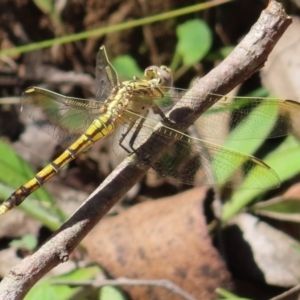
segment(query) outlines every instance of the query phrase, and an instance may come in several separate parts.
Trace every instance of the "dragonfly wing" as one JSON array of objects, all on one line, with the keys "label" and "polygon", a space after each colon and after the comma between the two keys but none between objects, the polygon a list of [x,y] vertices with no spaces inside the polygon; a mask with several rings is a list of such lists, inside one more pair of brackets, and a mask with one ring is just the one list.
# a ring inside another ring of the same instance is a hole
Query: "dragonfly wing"
[{"label": "dragonfly wing", "polygon": [[[280,181],[276,173],[267,165],[254,157],[211,143],[192,137],[163,126],[155,137],[161,144],[167,141],[172,137],[176,137],[177,141],[170,147],[165,150],[157,162],[150,166],[162,177],[172,178],[183,183],[193,185],[215,185],[231,187],[235,186],[239,186],[243,180],[243,188],[256,188],[260,189],[269,188],[274,188],[280,185]],[[145,142],[148,137],[152,134],[154,128],[157,123],[156,116],[153,118],[146,118],[142,128],[133,142],[133,148],[136,149]],[[130,149],[130,142],[132,134],[137,126],[138,120],[134,127],[125,139],[123,144]]]},{"label": "dragonfly wing", "polygon": [[257,158],[211,143],[182,134],[174,133],[169,130],[162,129],[161,140],[166,139],[165,134],[169,135],[176,134],[179,139],[175,142],[171,148],[167,149],[153,167],[160,176],[173,178],[182,183],[193,185],[207,185],[211,186],[216,185],[229,187],[240,186],[243,180],[242,187],[247,188],[261,189],[268,188],[274,188],[280,186],[280,181],[276,173],[268,166]]},{"label": "dragonfly wing", "polygon": [[[223,131],[218,129],[228,123],[228,131],[232,131],[239,126],[243,126],[243,130],[239,130],[228,137],[233,140],[254,139],[260,139],[280,137],[292,133],[300,133],[300,103],[292,100],[287,100],[272,98],[254,98],[232,97],[223,97],[203,114],[195,123],[199,128],[206,127],[210,129],[201,133],[201,137],[208,137],[216,139],[223,139],[224,135]],[[173,104],[181,100],[190,105],[199,98],[196,92],[173,88],[169,93],[165,94],[165,99],[170,99],[157,102],[159,106],[162,103],[168,103],[173,102]],[[248,121],[251,117],[251,122]],[[254,128],[253,124],[257,125]],[[212,96],[217,96],[212,94]]]},{"label": "dragonfly wing", "polygon": [[273,138],[283,136],[300,131],[300,122],[296,123],[295,122],[294,114],[298,115],[298,121],[300,116],[300,104],[294,101],[277,99],[251,98],[235,98],[232,103],[227,103],[226,100],[220,101],[199,118],[196,125],[201,126],[201,124],[205,124],[209,129],[209,135],[214,138],[219,139],[223,137],[219,133],[218,129],[228,123],[228,128],[231,134],[227,137],[234,140],[253,139],[258,139]]},{"label": "dragonfly wing", "polygon": [[108,97],[110,95],[111,91],[118,83],[118,76],[115,70],[109,61],[107,56],[106,51],[104,46],[101,46],[98,52],[96,62],[96,100],[99,101],[105,101]]},{"label": "dragonfly wing", "polygon": [[100,103],[96,101],[92,101],[84,99],[74,98],[64,96],[45,89],[35,87],[31,87],[24,92],[21,99],[21,110],[25,112],[36,124],[60,143],[67,142],[76,138],[85,131],[94,119],[95,117],[99,115]]}]

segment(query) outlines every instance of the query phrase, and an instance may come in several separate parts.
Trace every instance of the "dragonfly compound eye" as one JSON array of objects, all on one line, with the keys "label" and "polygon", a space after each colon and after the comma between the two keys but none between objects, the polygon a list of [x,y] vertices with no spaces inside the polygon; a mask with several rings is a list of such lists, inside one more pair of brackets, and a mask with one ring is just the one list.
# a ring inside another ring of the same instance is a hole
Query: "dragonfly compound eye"
[{"label": "dragonfly compound eye", "polygon": [[145,69],[145,79],[150,80],[152,80],[155,84],[156,85],[162,87],[166,87],[166,92],[172,86],[173,80],[172,73],[171,69],[166,67],[167,66],[156,67],[158,66],[151,66]]},{"label": "dragonfly compound eye", "polygon": [[151,67],[147,67],[144,72],[145,79],[149,80],[156,79],[157,77],[157,69],[159,69],[159,67],[155,66],[149,66]]},{"label": "dragonfly compound eye", "polygon": [[173,83],[173,78],[171,69],[163,65],[162,65],[157,72],[158,75],[161,80],[160,85],[166,87],[172,87]]}]

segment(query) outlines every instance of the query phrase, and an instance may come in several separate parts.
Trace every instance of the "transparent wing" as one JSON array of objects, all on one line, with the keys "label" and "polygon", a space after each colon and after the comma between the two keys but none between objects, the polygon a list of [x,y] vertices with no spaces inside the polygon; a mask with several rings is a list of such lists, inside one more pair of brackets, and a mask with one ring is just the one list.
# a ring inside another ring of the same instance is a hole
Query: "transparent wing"
[{"label": "transparent wing", "polygon": [[[209,137],[217,139],[225,138],[220,127],[229,122],[229,131],[235,128],[249,116],[255,117],[256,122],[255,131],[252,124],[246,125],[242,133],[237,133],[229,138],[234,139],[260,139],[268,137],[273,138],[286,135],[290,133],[300,133],[300,103],[292,100],[288,100],[272,98],[256,98],[234,97],[223,97],[222,98],[209,109],[196,121],[195,125],[201,127],[205,126],[210,129],[204,133],[201,137]],[[178,102],[182,98],[182,102],[189,103],[198,100],[198,95],[190,90],[172,89],[170,93],[166,93],[162,100],[157,101],[157,105],[162,106],[162,111],[168,111],[173,104]],[[267,132],[271,126],[273,128],[271,132]]]},{"label": "transparent wing", "polygon": [[[190,136],[167,127],[162,127],[157,135],[155,135],[155,139],[159,139],[160,143],[166,143],[171,137],[176,137],[177,141],[170,147],[165,150],[157,162],[150,166],[162,177],[171,178],[183,183],[193,185],[210,185],[208,186],[218,185],[230,187],[238,186],[243,182],[243,188],[255,188],[259,189],[268,188],[274,188],[280,186],[280,181],[276,173],[268,166],[260,160],[252,156],[199,139]],[[152,134],[156,121],[149,118],[146,119],[141,130],[134,140],[132,148],[136,149],[145,142],[148,137]],[[131,150],[130,145],[131,135],[129,134],[122,145]],[[140,158],[143,159],[143,153],[140,153]],[[131,133],[136,129],[136,124]]]},{"label": "transparent wing", "polygon": [[[275,172],[262,162],[254,157],[192,137],[163,126],[156,138],[163,142],[176,135],[177,140],[172,147],[164,152],[159,160],[152,166],[162,177],[170,177],[187,184],[208,185],[218,185],[235,186],[235,178],[247,179],[245,187],[254,188],[278,187],[279,180]],[[62,141],[76,137],[84,131],[99,114],[103,102],[67,97],[44,89],[32,87],[26,90],[22,97],[22,109],[42,128],[57,140]],[[227,114],[240,113],[242,119],[255,113],[259,121],[269,117],[269,113],[256,111],[257,107],[273,107],[287,110],[287,112],[277,117],[284,130],[279,126],[274,127],[275,132],[272,136],[277,136],[285,133],[293,128],[289,114],[298,114],[300,105],[295,102],[287,100],[261,99],[250,99],[236,98],[234,102],[228,103],[226,99],[215,105],[203,118],[211,119],[213,109],[217,110],[216,113]],[[122,144],[130,151],[141,145],[152,132],[157,123],[155,118],[144,118],[128,110],[122,115],[118,116],[118,124],[125,124],[124,133],[131,120],[137,120]],[[138,102],[140,104],[135,106],[141,108],[149,102],[149,93],[140,92],[131,99]],[[154,100],[162,106],[169,105],[165,99],[160,99],[158,94]],[[253,135],[249,127],[248,137],[242,136],[242,138],[259,137],[263,130]],[[221,124],[213,122],[212,134],[218,134],[217,127]],[[195,101],[196,95],[185,97],[185,101]],[[137,131],[141,119],[144,123],[141,130]],[[165,96],[174,98],[173,92]],[[144,98],[143,94],[148,94]],[[235,125],[240,124],[236,121]]]},{"label": "transparent wing", "polygon": [[95,80],[96,88],[96,100],[99,101],[105,101],[108,97],[109,96],[112,89],[114,87],[118,84],[118,76],[115,70],[109,61],[107,56],[106,51],[104,46],[101,46],[98,52],[96,62],[96,82]]},{"label": "transparent wing", "polygon": [[[244,121],[244,127],[242,131],[237,131],[236,134],[230,136],[231,139],[260,139],[268,137],[274,137],[283,136],[290,133],[300,133],[300,104],[291,100],[287,100],[267,98],[261,98],[223,97],[199,118],[195,124],[201,128],[204,125],[210,129],[200,136],[203,137],[210,137],[216,139],[221,139],[224,137],[221,129],[224,125],[224,122],[230,123],[230,130],[233,130]],[[40,88],[28,88],[22,96],[22,108],[35,122],[39,126],[53,137],[60,142],[78,137],[99,114],[99,110],[103,102],[68,97]],[[172,89],[170,93],[166,93],[163,98],[159,93],[154,91],[150,93],[140,88],[137,95],[131,98],[132,103],[130,107],[142,107],[145,102],[145,107],[149,107],[149,102],[154,101],[165,113],[177,102],[183,97],[183,102],[190,102],[195,101],[199,96],[191,91],[176,89]],[[101,52],[100,56],[101,66],[106,62],[108,67],[109,63],[104,57],[106,57],[105,52]],[[255,118],[255,131],[252,123],[245,122],[249,118]],[[112,84],[110,84],[110,88],[104,91],[109,95]],[[116,77],[112,76],[110,81],[116,81]],[[107,74],[105,82],[109,81]],[[134,104],[135,100],[139,103]]]},{"label": "transparent wing", "polygon": [[280,184],[280,179],[274,170],[257,158],[211,143],[198,139],[193,138],[188,136],[182,135],[178,141],[171,148],[166,150],[158,161],[154,164],[153,168],[160,176],[173,178],[182,183],[193,185],[207,185],[211,186],[216,185],[230,187],[240,186],[243,181],[243,188],[263,189],[266,188],[277,188]]},{"label": "transparent wing", "polygon": [[[69,143],[80,136],[88,127],[92,123],[94,119],[100,117],[100,110],[104,104],[100,101],[91,100],[69,97],[44,89],[36,87],[30,87],[22,94],[21,101],[21,108],[34,122],[34,123],[60,143],[64,144]],[[131,101],[132,103],[128,105],[129,107],[143,111],[143,108],[151,106],[152,100],[161,97],[161,94],[157,93],[154,91],[151,96],[143,96],[143,93],[140,88],[137,94],[132,96]],[[132,122],[124,117],[115,116],[117,125],[125,123]],[[139,118],[135,115],[135,119]]]},{"label": "transparent wing", "polygon": [[61,95],[45,89],[35,87],[31,87],[24,92],[21,99],[21,108],[35,123],[37,125],[59,142],[66,142],[74,139],[84,132],[96,117],[99,116],[99,109],[103,104],[99,102],[90,100],[68,97]]}]

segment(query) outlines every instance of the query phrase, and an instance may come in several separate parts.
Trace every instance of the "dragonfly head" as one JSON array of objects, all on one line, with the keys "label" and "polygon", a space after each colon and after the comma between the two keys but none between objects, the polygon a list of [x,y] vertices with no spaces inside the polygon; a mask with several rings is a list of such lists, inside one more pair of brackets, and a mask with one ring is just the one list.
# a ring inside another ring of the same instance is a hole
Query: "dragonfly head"
[{"label": "dragonfly head", "polygon": [[172,86],[173,82],[173,78],[171,69],[165,66],[159,66],[161,67],[155,66],[151,66],[147,68],[146,68],[144,73],[145,79],[150,80],[154,83],[155,86],[163,87],[164,92],[167,92]]}]

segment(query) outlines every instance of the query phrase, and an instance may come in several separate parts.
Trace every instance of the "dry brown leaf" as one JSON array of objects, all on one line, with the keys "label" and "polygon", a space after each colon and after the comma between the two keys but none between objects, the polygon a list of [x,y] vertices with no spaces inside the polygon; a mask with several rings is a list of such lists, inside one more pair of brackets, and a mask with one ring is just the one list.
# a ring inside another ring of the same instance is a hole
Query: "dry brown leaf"
[{"label": "dry brown leaf", "polygon": [[300,264],[300,245],[297,241],[281,231],[274,228],[268,224],[249,214],[240,214],[230,221],[230,227],[227,228],[224,236],[226,245],[225,244],[226,254],[231,268],[237,277],[256,282],[265,282],[269,284],[284,287],[289,287],[299,284],[300,272],[299,266]]},{"label": "dry brown leaf", "polygon": [[299,84],[300,70],[300,58],[299,54],[300,50],[300,21],[299,17],[293,17],[293,23],[288,28],[282,37],[276,45],[270,55],[267,62],[261,72],[263,84],[274,94],[279,97],[285,99],[289,99],[300,100],[300,88]]},{"label": "dry brown leaf", "polygon": [[300,200],[300,183],[299,183],[292,185],[283,195],[283,197],[287,198],[291,198],[298,199]]},{"label": "dry brown leaf", "polygon": [[[96,228],[87,236],[83,242],[89,253],[91,259],[99,263],[114,277],[126,277],[134,279],[167,279],[178,285],[184,290],[198,299],[210,299],[216,296],[214,290],[218,287],[230,288],[231,284],[230,277],[223,261],[216,250],[212,245],[210,236],[207,231],[202,205],[207,193],[207,188],[196,188],[186,192],[170,197],[155,201],[151,201],[134,206],[120,215],[102,220]],[[149,287],[130,287],[125,288],[133,299],[182,299],[173,295],[165,289]]]},{"label": "dry brown leaf", "polygon": [[3,216],[1,220],[0,233],[0,238],[7,237],[12,238],[17,237],[15,238],[22,236],[26,234],[32,234],[36,236],[37,236],[41,226],[41,224],[39,221],[35,220],[20,210],[15,209],[17,210],[13,210],[11,214],[7,214]]}]

